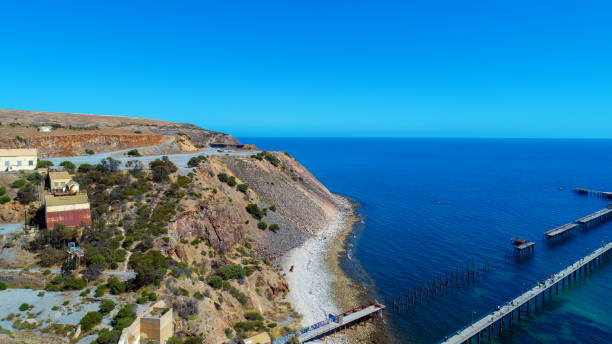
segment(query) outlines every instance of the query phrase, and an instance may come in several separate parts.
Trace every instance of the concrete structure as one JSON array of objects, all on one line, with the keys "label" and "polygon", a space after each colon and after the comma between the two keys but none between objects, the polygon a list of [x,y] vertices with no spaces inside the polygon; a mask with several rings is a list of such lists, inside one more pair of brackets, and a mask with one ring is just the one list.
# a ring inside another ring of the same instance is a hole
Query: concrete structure
[{"label": "concrete structure", "polygon": [[52,229],[57,223],[71,227],[78,226],[82,224],[90,224],[91,220],[90,205],[86,194],[75,194],[77,195],[65,196],[61,196],[45,195],[45,215],[47,228]]},{"label": "concrete structure", "polygon": [[553,288],[557,296],[559,292],[559,285],[561,284],[562,291],[571,286],[572,281],[576,282],[578,278],[585,277],[596,269],[604,262],[609,261],[612,254],[612,242],[610,242],[552,276],[543,282],[538,282],[536,286],[514,299],[499,307],[493,312],[474,322],[443,341],[442,344],[459,344],[472,343],[473,340],[480,343],[486,333],[489,343],[495,334],[495,327],[499,328],[496,335],[501,336],[504,329],[504,320],[508,321],[509,327],[512,327],[512,323],[515,313],[519,322],[524,311],[528,315],[530,311],[530,305],[533,304],[534,310],[537,310],[539,299],[543,306],[547,297],[552,302]]},{"label": "concrete structure", "polygon": [[71,176],[66,172],[57,172],[49,171],[47,178],[47,186],[50,190],[54,191],[58,191],[62,192],[67,184],[72,180]]},{"label": "concrete structure", "polygon": [[133,322],[131,326],[123,330],[119,339],[118,344],[135,344],[146,343],[153,341],[160,343],[166,343],[168,339],[174,334],[173,321],[173,312],[172,308],[166,308],[165,301],[159,301],[148,309]]},{"label": "concrete structure", "polygon": [[40,132],[51,132],[53,128],[49,126],[41,126],[36,129]]},{"label": "concrete structure", "polygon": [[244,341],[245,344],[271,344],[272,342],[270,337],[267,332],[263,332],[256,335],[246,339]]},{"label": "concrete structure", "polygon": [[38,150],[37,149],[0,149],[0,171],[36,170]]}]

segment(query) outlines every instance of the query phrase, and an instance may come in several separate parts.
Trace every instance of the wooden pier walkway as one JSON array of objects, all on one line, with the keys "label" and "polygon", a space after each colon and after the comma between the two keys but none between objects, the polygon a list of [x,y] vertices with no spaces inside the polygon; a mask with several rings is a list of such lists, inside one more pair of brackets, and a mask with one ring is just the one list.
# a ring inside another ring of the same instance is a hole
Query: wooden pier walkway
[{"label": "wooden pier walkway", "polygon": [[580,228],[586,228],[590,226],[602,223],[606,221],[612,217],[612,207],[609,207],[598,211],[581,218],[575,221],[545,232],[544,236],[547,240],[559,237],[562,237],[569,232],[575,229]]},{"label": "wooden pier walkway", "polygon": [[495,327],[498,327],[498,335],[502,334],[504,327],[504,320],[507,319],[511,328],[514,315],[516,312],[519,322],[521,319],[521,312],[529,313],[531,303],[537,311],[538,303],[539,298],[544,305],[548,292],[549,303],[552,300],[553,288],[555,288],[555,294],[559,294],[559,284],[561,284],[563,290],[571,285],[573,275],[574,282],[579,278],[581,278],[601,264],[605,260],[609,260],[612,249],[612,242],[610,242],[551,277],[545,281],[537,284],[536,286],[487,315],[443,341],[444,344],[454,344],[471,343],[474,338],[479,344],[486,334],[490,342],[492,336],[495,335]]},{"label": "wooden pier walkway", "polygon": [[330,314],[327,319],[318,323],[289,334],[283,337],[274,340],[273,344],[286,344],[291,338],[296,337],[300,343],[303,343],[329,335],[350,326],[359,321],[364,320],[376,314],[381,314],[387,308],[384,305],[374,302],[369,303],[338,315]]},{"label": "wooden pier walkway", "polygon": [[551,239],[556,237],[565,235],[566,233],[575,229],[580,225],[573,223],[569,223],[562,226],[555,228],[544,233],[547,239]]}]

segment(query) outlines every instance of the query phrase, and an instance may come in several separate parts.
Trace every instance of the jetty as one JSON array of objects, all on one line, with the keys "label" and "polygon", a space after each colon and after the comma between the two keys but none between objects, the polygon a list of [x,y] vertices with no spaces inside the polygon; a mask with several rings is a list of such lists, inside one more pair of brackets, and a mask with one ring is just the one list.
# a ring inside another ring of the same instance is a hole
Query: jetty
[{"label": "jetty", "polygon": [[495,333],[497,327],[497,334],[501,337],[504,327],[504,323],[507,319],[510,328],[515,315],[520,322],[522,313],[529,314],[531,304],[536,311],[539,303],[545,304],[547,298],[552,302],[553,288],[557,296],[559,292],[559,284],[563,290],[571,285],[573,279],[574,284],[577,279],[585,277],[602,263],[609,261],[612,250],[612,241],[579,260],[542,282],[538,282],[536,286],[514,299],[499,307],[494,311],[442,341],[443,344],[455,344],[472,343],[474,339],[478,344],[486,336],[490,342]]},{"label": "jetty", "polygon": [[600,210],[594,213],[581,218],[575,221],[575,222],[584,226],[588,226],[602,223],[609,219],[612,214],[612,208],[608,207],[608,208]]},{"label": "jetty", "polygon": [[544,233],[544,234],[547,239],[551,239],[564,236],[568,233],[577,228],[578,228],[579,225],[575,223],[569,223],[564,225],[563,225],[548,231]]},{"label": "jetty", "polygon": [[299,330],[295,333],[290,334],[274,341],[274,344],[283,344],[293,337],[297,337],[298,341],[302,343],[329,335],[361,321],[369,318],[377,314],[382,315],[383,310],[387,307],[378,303],[372,302],[343,313],[339,315],[330,314],[327,319],[318,323]]},{"label": "jetty", "polygon": [[547,239],[552,239],[565,236],[568,233],[578,228],[585,229],[589,227],[603,223],[608,220],[612,217],[612,207],[610,204],[607,208],[600,210],[572,222],[559,227],[555,228],[544,233],[544,237]]},{"label": "jetty", "polygon": [[583,188],[574,188],[574,192],[580,195],[585,195],[603,199],[612,199],[612,192],[605,192]]},{"label": "jetty", "polygon": [[530,255],[534,254],[535,250],[535,243],[533,242],[529,242],[524,239],[518,238],[513,238],[512,240],[511,238],[511,243],[514,247],[514,256],[518,256],[519,257],[523,256],[523,254]]}]

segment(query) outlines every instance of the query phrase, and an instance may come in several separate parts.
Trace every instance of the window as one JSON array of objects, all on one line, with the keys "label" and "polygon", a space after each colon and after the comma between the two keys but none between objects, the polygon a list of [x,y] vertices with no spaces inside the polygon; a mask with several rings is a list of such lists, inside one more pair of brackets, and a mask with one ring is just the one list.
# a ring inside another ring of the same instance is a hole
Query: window
[{"label": "window", "polygon": [[17,161],[17,166],[22,166],[22,161],[20,160]]},{"label": "window", "polygon": [[6,167],[10,166],[10,162],[9,161],[5,161],[5,165]]},{"label": "window", "polygon": [[33,160],[29,160],[28,163],[29,166],[33,166]]}]

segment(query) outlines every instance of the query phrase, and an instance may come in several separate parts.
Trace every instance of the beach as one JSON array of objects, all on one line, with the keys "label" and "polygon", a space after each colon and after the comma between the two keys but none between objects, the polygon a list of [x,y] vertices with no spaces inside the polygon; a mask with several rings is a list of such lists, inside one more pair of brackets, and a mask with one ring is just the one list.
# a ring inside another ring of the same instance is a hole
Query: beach
[{"label": "beach", "polygon": [[[287,295],[287,299],[296,311],[302,315],[301,325],[306,326],[325,320],[330,313],[337,314],[344,308],[345,303],[337,299],[337,294],[334,287],[344,283],[346,278],[337,265],[328,259],[332,251],[337,247],[339,241],[344,242],[343,236],[348,233],[347,228],[350,228],[354,217],[350,203],[344,198],[339,196],[341,206],[336,208],[335,213],[325,228],[310,238],[301,246],[291,250],[285,256],[282,263],[283,269],[286,274],[286,280],[290,287],[290,291]],[[324,340],[325,343],[350,343],[346,335],[334,335]],[[293,272],[289,271],[293,265]]]}]

